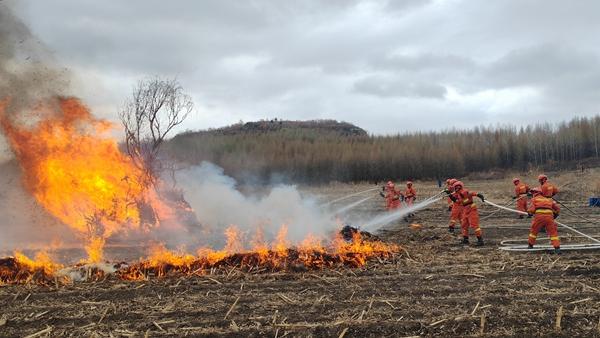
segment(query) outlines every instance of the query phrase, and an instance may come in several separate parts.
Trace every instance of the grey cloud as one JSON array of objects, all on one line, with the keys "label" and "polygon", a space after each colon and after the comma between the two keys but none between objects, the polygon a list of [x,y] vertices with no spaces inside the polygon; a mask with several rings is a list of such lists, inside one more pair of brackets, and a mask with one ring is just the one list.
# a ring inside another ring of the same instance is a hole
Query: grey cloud
[{"label": "grey cloud", "polygon": [[581,51],[577,47],[561,46],[550,44],[536,46],[513,50],[495,62],[493,62],[483,74],[493,83],[503,87],[533,84],[546,85],[552,83],[565,81],[580,80],[590,73],[598,73],[600,69],[599,54]]},{"label": "grey cloud", "polygon": [[391,70],[398,70],[414,72],[434,70],[439,70],[467,72],[475,69],[476,63],[470,58],[457,55],[447,54],[435,54],[431,52],[414,55],[391,55],[379,59],[373,60],[372,65],[375,68]]},{"label": "grey cloud", "polygon": [[367,77],[356,82],[353,87],[353,90],[360,93],[377,96],[385,98],[394,97],[419,98],[424,98],[443,99],[446,93],[446,89],[443,85],[420,82],[406,82],[401,79],[386,79],[378,77]]},{"label": "grey cloud", "polygon": [[[428,112],[428,118],[410,123],[410,128],[443,128],[450,105],[457,121],[474,121],[471,117],[475,112],[493,122],[514,121],[506,117],[519,111],[521,116],[534,116],[550,116],[556,120],[574,112],[590,115],[597,112],[600,96],[595,92],[600,78],[597,57],[600,53],[600,22],[597,18],[600,2],[588,0],[574,2],[530,0],[511,0],[495,2],[426,0],[278,1],[274,0],[130,1],[57,0],[50,2],[20,0],[20,15],[65,64],[97,74],[114,97],[123,98],[128,82],[149,75],[176,76],[198,100],[197,106],[211,117],[185,128],[214,127],[233,121],[264,118],[273,111],[283,118],[335,118],[366,126],[370,131],[384,133],[395,131],[386,122],[374,123],[370,116],[381,122],[389,112],[405,109],[415,112]],[[518,92],[524,87],[533,87],[538,95],[519,98],[514,104],[498,107],[477,94],[505,90]],[[347,101],[358,107],[378,107],[368,117],[347,107]],[[463,96],[462,101],[448,101],[450,88]],[[107,100],[101,107],[115,106],[121,103]]]},{"label": "grey cloud", "polygon": [[386,10],[397,11],[406,11],[417,7],[421,7],[429,5],[433,0],[389,0],[386,5]]}]

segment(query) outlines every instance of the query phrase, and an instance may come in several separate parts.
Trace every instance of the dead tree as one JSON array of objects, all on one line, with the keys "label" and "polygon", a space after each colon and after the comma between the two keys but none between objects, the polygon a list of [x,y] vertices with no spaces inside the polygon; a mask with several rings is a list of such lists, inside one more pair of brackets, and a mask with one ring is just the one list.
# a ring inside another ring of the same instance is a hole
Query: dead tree
[{"label": "dead tree", "polygon": [[142,181],[149,185],[154,184],[157,177],[165,169],[165,164],[161,161],[159,151],[161,145],[170,131],[185,120],[193,110],[193,103],[191,97],[183,92],[181,85],[174,79],[167,79],[153,78],[140,81],[134,89],[132,96],[125,104],[119,115],[125,130],[125,145],[127,153],[132,159],[136,166],[143,171]]}]

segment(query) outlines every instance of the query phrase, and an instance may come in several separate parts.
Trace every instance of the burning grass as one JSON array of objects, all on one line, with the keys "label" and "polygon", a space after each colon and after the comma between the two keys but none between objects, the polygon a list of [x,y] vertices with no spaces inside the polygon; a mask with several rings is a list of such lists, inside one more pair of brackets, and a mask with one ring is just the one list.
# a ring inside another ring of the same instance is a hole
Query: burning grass
[{"label": "burning grass", "polygon": [[275,245],[270,249],[242,252],[215,251],[208,249],[200,249],[196,255],[175,252],[158,245],[148,258],[130,264],[124,263],[111,264],[93,263],[81,263],[71,267],[65,267],[52,261],[47,254],[38,254],[33,260],[19,253],[12,257],[0,259],[0,284],[21,284],[34,283],[42,285],[52,285],[59,282],[68,283],[77,280],[94,280],[112,278],[127,280],[145,280],[155,277],[159,278],[171,276],[190,276],[204,274],[208,271],[237,269],[247,272],[275,272],[279,271],[298,272],[343,267],[357,268],[363,266],[372,260],[383,261],[393,260],[401,250],[399,246],[378,241],[366,240],[357,231],[349,243],[340,237],[333,240],[328,247],[315,246],[314,242],[306,242],[297,247],[279,247]]},{"label": "burning grass", "polygon": [[[124,280],[143,280],[153,277],[202,274],[207,270],[236,268],[245,271],[302,271],[340,267],[359,267],[374,259],[383,260],[392,259],[399,250],[397,246],[378,241],[369,234],[356,231],[335,236],[325,243],[322,238],[308,234],[301,242],[292,242],[287,238],[287,225],[281,225],[278,233],[269,233],[272,243],[267,243],[261,229],[257,228],[251,240],[234,225],[225,230],[225,244],[221,250],[202,248],[194,254],[172,251],[160,244],[154,247],[147,258],[131,263],[103,263],[106,242],[123,234],[148,232],[155,228],[166,227],[166,219],[181,226],[183,220],[177,219],[172,200],[159,193],[159,185],[144,179],[145,171],[119,150],[116,140],[106,135],[114,127],[108,122],[94,117],[86,106],[76,98],[54,97],[36,103],[20,119],[11,113],[11,98],[0,100],[0,127],[21,167],[24,187],[48,213],[67,225],[81,240],[88,257],[77,265],[65,267],[51,260],[48,254],[40,253],[31,259],[20,253],[0,261],[0,283],[9,284],[35,283],[46,284],[105,278],[116,278]],[[36,118],[25,119],[30,115]]]}]

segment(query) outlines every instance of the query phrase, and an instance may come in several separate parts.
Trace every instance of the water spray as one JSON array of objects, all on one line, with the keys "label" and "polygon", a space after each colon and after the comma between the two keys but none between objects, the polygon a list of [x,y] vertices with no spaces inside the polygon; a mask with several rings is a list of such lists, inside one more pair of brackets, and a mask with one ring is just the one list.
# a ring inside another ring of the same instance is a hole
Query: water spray
[{"label": "water spray", "polygon": [[333,200],[328,202],[325,204],[323,205],[326,206],[331,205],[331,204],[345,200],[352,197],[357,196],[362,194],[380,189],[378,186],[377,188],[373,188],[359,192],[350,194]]},{"label": "water spray", "polygon": [[412,213],[419,210],[423,209],[432,204],[442,199],[443,198],[438,196],[442,193],[440,193],[431,198],[431,197],[414,205],[410,207],[404,208],[388,213],[379,216],[367,223],[362,226],[363,229],[372,228],[371,231],[375,231],[388,224],[399,219],[403,218]]},{"label": "water spray", "polygon": [[338,209],[334,212],[335,215],[339,215],[344,213],[350,210],[367,201],[373,198],[375,196],[370,196],[368,197],[367,197],[357,201],[345,206]]}]

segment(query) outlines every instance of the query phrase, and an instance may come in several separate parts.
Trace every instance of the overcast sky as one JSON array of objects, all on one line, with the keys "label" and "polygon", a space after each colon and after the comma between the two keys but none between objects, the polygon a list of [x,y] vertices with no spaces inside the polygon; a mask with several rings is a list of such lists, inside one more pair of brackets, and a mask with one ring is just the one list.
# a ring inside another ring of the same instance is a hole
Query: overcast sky
[{"label": "overcast sky", "polygon": [[441,0],[356,1],[330,0],[284,1],[236,0],[192,1],[136,0],[132,1],[62,0],[44,1],[24,0],[18,2],[17,13],[54,53],[57,60],[77,74],[73,83],[77,95],[82,96],[98,115],[114,119],[118,108],[138,79],[151,75],[176,76],[194,99],[197,110],[181,129],[200,129],[266,118],[303,119],[336,119],[354,123],[372,133],[385,134],[416,130],[436,130],[451,127],[464,128],[479,125],[565,120],[575,115],[590,116],[600,112],[600,1],[524,0],[481,1]]}]

